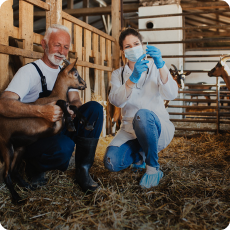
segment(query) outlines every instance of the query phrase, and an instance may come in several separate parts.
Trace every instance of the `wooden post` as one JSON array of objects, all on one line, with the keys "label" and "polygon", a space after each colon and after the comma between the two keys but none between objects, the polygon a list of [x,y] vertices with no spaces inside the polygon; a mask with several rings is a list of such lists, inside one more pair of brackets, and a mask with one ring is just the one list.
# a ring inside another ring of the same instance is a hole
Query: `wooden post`
[{"label": "wooden post", "polygon": [[[91,54],[91,31],[84,29],[84,48],[85,54],[83,56],[83,60],[89,62],[89,58]],[[89,75],[89,67],[84,67],[84,80],[86,81],[87,87],[85,90],[85,98],[84,96],[85,102],[91,101],[91,89]]]},{"label": "wooden post", "polygon": [[[13,3],[13,0],[8,0],[1,5],[0,10],[1,19],[0,20],[0,32],[1,30],[0,37],[0,44],[5,45],[9,45],[9,38],[10,30],[14,29],[13,28],[13,11],[12,7]],[[9,73],[8,69],[9,59],[9,55],[4,54],[0,54],[0,92],[4,90],[7,86],[9,83]]]},{"label": "wooden post", "polygon": [[50,11],[46,11],[46,29],[53,24],[62,24],[62,0],[47,0],[46,3],[48,3],[50,6]]},{"label": "wooden post", "polygon": [[[79,58],[77,59],[81,61],[83,60],[82,45],[82,27],[78,26],[79,25],[74,24],[74,41],[73,52],[76,52],[76,54],[75,58]],[[83,67],[77,65],[77,69],[79,73],[79,74],[83,79]],[[84,90],[81,90],[80,93],[83,104],[84,102]]]},{"label": "wooden post", "polygon": [[[111,72],[108,72],[108,83],[106,91],[107,98],[107,102],[106,113],[107,114],[106,119],[106,130],[107,134],[110,134],[111,132],[111,124],[109,116],[111,115],[109,115],[108,98],[108,93],[110,92],[108,92],[111,79]],[[112,45],[110,40],[106,39],[106,55],[107,65],[108,67],[112,67],[112,62],[111,47]]]},{"label": "wooden post", "polygon": [[[93,45],[92,50],[93,50],[94,64],[99,64],[99,54],[98,45],[99,39],[98,41],[99,36],[97,34],[93,33],[93,42],[92,40]],[[95,95],[99,95],[99,71],[96,69],[94,69],[94,93]]]},{"label": "wooden post", "polygon": [[[71,38],[72,40],[73,35],[72,26],[72,22],[71,22],[67,20],[63,19],[62,21],[62,25],[66,26],[68,29],[70,33]],[[71,39],[71,43],[70,50],[71,52],[73,50],[72,41]]]},{"label": "wooden post", "polygon": [[74,0],[67,0],[67,9],[73,9],[74,7]]},{"label": "wooden post", "polygon": [[[89,8],[89,0],[83,0],[83,8]],[[83,16],[83,21],[87,23],[88,23],[88,16],[83,15],[85,16]]]},{"label": "wooden post", "polygon": [[[22,0],[19,0],[19,36],[22,40],[23,38],[23,49],[33,51],[33,13],[34,7],[32,4]],[[25,58],[23,58],[23,65],[33,61],[33,59]]]},{"label": "wooden post", "polygon": [[112,13],[112,35],[115,39],[115,41],[113,44],[112,50],[113,58],[113,65],[114,69],[115,69],[119,68],[120,64],[120,55],[119,40],[119,36],[121,28],[121,24],[120,5],[120,1],[118,0],[112,0],[111,5]]},{"label": "wooden post", "polygon": [[[104,74],[104,70],[100,70],[99,73],[99,77],[100,87],[99,91],[101,96],[102,96],[103,101],[107,100],[106,99],[105,92],[105,83]],[[104,66],[105,54],[105,38],[101,37],[100,38],[100,64]]]},{"label": "wooden post", "polygon": [[217,134],[219,133],[220,129],[220,84],[219,79],[220,78],[216,77],[216,107],[217,105],[216,110],[216,120],[217,130]]}]

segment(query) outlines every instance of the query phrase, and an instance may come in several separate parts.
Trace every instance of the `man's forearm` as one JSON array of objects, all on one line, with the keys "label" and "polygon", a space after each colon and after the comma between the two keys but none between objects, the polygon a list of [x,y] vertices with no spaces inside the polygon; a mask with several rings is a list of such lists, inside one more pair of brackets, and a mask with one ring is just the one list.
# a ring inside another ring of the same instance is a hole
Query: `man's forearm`
[{"label": "man's forearm", "polygon": [[18,100],[14,99],[4,98],[0,98],[0,114],[7,117],[17,118],[22,117],[42,117],[42,110],[43,110],[42,106],[38,105],[32,105],[23,103]]}]

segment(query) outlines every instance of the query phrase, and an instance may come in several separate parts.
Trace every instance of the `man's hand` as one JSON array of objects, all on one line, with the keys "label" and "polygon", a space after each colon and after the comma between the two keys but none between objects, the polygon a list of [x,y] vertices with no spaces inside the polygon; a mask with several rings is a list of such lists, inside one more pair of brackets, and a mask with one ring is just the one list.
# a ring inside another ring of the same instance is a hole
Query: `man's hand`
[{"label": "man's hand", "polygon": [[50,122],[55,122],[61,119],[62,119],[63,115],[63,113],[62,109],[58,106],[57,107],[56,102],[51,102],[53,103],[49,103],[45,105],[43,105],[41,106],[41,110],[39,111],[41,115],[41,117],[42,117],[49,121]]}]

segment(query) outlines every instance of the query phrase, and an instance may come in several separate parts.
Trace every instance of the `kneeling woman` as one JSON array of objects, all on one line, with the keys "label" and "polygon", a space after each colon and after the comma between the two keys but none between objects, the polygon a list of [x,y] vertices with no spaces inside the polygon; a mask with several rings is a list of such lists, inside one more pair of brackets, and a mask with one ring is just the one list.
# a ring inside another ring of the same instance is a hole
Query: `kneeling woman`
[{"label": "kneeling woman", "polygon": [[164,106],[164,100],[172,100],[176,98],[178,93],[178,88],[162,58],[160,50],[153,46],[147,45],[146,53],[152,58],[150,61],[144,60],[145,56],[142,45],[142,37],[135,29],[129,28],[122,31],[119,38],[119,44],[121,49],[128,61],[126,65],[114,71],[112,74],[111,84],[112,86],[109,97],[110,102],[117,107],[121,108],[122,121],[120,130],[107,148],[104,160],[105,167],[111,171],[117,172],[128,167],[132,164],[134,168],[145,167],[146,162],[146,172],[141,180],[140,185],[145,188],[149,188],[158,185],[160,180],[163,176],[163,172],[159,169],[158,156],[158,152],[165,148],[171,141],[174,135],[175,128],[169,119],[169,115]]}]

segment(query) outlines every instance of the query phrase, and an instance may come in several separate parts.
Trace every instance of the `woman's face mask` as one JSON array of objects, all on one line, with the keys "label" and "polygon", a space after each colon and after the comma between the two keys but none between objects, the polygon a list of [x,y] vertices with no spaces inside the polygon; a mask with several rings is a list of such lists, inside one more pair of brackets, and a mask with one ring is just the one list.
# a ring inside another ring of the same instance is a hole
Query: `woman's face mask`
[{"label": "woman's face mask", "polygon": [[124,50],[125,56],[127,59],[133,62],[136,62],[140,56],[144,54],[144,52],[142,46],[143,45],[140,45],[132,48],[126,49]]}]

